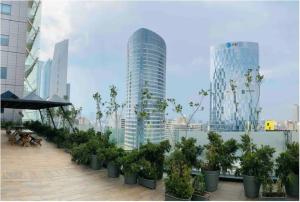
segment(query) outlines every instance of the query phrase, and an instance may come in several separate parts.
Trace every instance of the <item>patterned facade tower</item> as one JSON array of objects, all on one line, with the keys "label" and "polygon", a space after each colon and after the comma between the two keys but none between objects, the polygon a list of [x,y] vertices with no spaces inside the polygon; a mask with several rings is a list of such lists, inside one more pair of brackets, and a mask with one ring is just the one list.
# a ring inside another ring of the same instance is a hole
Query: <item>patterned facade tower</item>
[{"label": "patterned facade tower", "polygon": [[[211,64],[210,79],[211,83],[210,106],[210,130],[219,131],[243,131],[251,125],[254,126],[258,123],[258,116],[259,86],[256,81],[256,77],[259,72],[259,57],[258,44],[251,42],[228,42],[230,43],[222,44],[217,46],[211,47]],[[249,71],[252,77],[252,81],[249,87],[246,86],[246,75]],[[231,83],[236,86],[233,91]]]}]

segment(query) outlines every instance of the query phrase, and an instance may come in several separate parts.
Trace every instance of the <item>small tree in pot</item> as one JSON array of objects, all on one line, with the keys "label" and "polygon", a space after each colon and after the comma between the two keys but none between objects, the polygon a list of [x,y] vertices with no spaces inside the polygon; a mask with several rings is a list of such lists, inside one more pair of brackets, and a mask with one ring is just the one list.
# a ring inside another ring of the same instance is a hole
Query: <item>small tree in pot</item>
[{"label": "small tree in pot", "polygon": [[136,184],[137,182],[137,176],[140,169],[140,166],[138,162],[139,160],[139,151],[135,149],[129,152],[125,153],[121,160],[122,166],[122,170],[124,174],[124,180],[125,184]]},{"label": "small tree in pot", "polygon": [[199,145],[200,146],[196,146],[196,139],[192,138],[188,138],[182,137],[181,142],[180,142],[175,145],[176,149],[180,150],[183,153],[184,157],[185,160],[188,166],[193,167],[199,167],[199,166],[200,160],[199,162],[198,158],[201,154],[203,150],[203,148]]},{"label": "small tree in pot", "polygon": [[192,196],[192,201],[205,201],[209,200],[209,193],[205,191],[206,188],[203,174],[201,173],[200,173],[194,177],[193,184],[194,192]]},{"label": "small tree in pot", "polygon": [[221,168],[224,173],[229,169],[233,166],[232,165],[236,159],[235,152],[237,151],[238,147],[236,141],[233,139],[228,140],[224,142],[220,135],[215,132],[212,131],[208,133],[209,144],[205,145],[204,146],[206,150],[206,161],[203,165],[202,167],[207,191],[212,192],[217,190],[220,172]]},{"label": "small tree in pot", "polygon": [[154,166],[151,162],[146,160],[147,159],[142,158],[139,162],[140,168],[139,177],[138,182],[139,180],[139,184],[143,186],[151,189],[155,189],[156,187],[157,173],[157,167]]},{"label": "small tree in pot", "polygon": [[165,180],[165,185],[166,189],[165,196],[165,201],[169,201],[190,200],[194,190],[192,184],[191,169],[186,162],[186,158],[182,152],[182,151],[176,149],[170,156],[166,163],[168,168],[167,172],[168,176]]},{"label": "small tree in pot", "polygon": [[170,151],[171,145],[170,145],[168,140],[166,140],[159,143],[160,144],[155,144],[148,141],[147,144],[141,146],[139,150],[140,154],[140,157],[143,158],[148,161],[151,162],[152,166],[154,166],[157,173],[156,179],[160,180],[161,178],[162,180],[163,172],[163,166],[165,158],[165,156],[164,154],[169,151]]},{"label": "small tree in pot", "polygon": [[276,176],[280,179],[282,183],[281,186],[285,185],[285,188],[288,195],[294,197],[299,197],[299,144],[298,142],[294,142],[290,144],[287,144],[287,149],[284,153],[283,151],[276,160]]},{"label": "small tree in pot", "polygon": [[122,158],[124,154],[124,150],[121,148],[119,148],[114,145],[110,147],[105,149],[104,153],[105,159],[108,163],[107,168],[109,178],[110,177],[114,178],[119,177],[120,173],[121,158]]},{"label": "small tree in pot", "polygon": [[268,146],[262,146],[258,149],[253,143],[249,135],[246,134],[241,137],[242,143],[239,145],[242,150],[242,154],[240,158],[240,162],[241,168],[237,170],[236,175],[243,174],[243,183],[245,192],[245,196],[250,198],[254,198],[258,197],[260,186],[263,181],[265,189],[267,184],[267,179],[269,179],[270,173],[272,170],[273,164],[272,160],[272,156],[275,151],[274,149]]}]

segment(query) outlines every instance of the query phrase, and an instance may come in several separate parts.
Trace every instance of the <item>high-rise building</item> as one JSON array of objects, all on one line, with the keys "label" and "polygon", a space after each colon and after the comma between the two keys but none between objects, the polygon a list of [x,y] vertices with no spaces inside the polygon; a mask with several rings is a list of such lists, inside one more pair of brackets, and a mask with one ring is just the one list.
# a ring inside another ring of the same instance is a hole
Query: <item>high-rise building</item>
[{"label": "high-rise building", "polygon": [[56,95],[64,99],[68,96],[67,93],[67,78],[68,58],[68,40],[63,40],[55,45],[53,58],[50,73],[50,80],[49,97],[51,97],[54,95]]},{"label": "high-rise building", "polygon": [[45,99],[49,98],[50,80],[50,75],[52,63],[52,60],[48,59],[47,61],[42,63],[42,65],[40,75],[39,93],[39,96],[44,99]]},{"label": "high-rise building", "polygon": [[[40,17],[40,1],[1,1],[0,5],[1,19],[1,93],[8,91],[10,91],[19,97],[23,97],[26,93],[28,86],[27,79],[30,78],[30,74],[35,70],[37,60],[35,59],[38,52],[38,45],[34,42],[38,41]],[[18,121],[22,118],[20,110],[10,109],[1,109],[1,119]]]},{"label": "high-rise building", "polygon": [[[158,143],[165,139],[164,128],[164,113],[158,112],[153,112],[156,100],[165,98],[166,78],[166,45],[163,39],[157,34],[145,28],[141,28],[134,33],[130,38],[128,42],[127,57],[128,55],[127,74],[127,107],[125,123],[125,140],[124,144],[126,148],[135,148],[139,145],[147,142],[147,140],[154,143]],[[141,106],[142,96],[142,91],[147,89],[151,95],[151,99],[145,99],[148,103],[147,112],[148,110],[149,116],[144,120],[138,119],[135,110],[136,106]]]},{"label": "high-rise building", "polygon": [[[248,126],[253,126],[258,124],[258,102],[259,86],[256,81],[256,77],[259,72],[259,51],[258,44],[253,42],[229,42],[217,46],[211,47],[211,65],[210,78],[211,82],[210,107],[210,130],[221,131],[242,131],[248,128]],[[245,84],[247,72],[250,72],[252,76],[252,81],[248,89]]]}]

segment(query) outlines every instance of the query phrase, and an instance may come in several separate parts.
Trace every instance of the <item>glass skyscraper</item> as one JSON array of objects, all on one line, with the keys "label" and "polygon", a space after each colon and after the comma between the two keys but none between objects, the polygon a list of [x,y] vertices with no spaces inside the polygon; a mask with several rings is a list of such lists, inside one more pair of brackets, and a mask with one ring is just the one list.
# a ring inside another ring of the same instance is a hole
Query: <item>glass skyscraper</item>
[{"label": "glass skyscraper", "polygon": [[[148,139],[152,143],[158,143],[165,138],[164,129],[164,113],[158,112],[153,112],[156,103],[158,99],[165,99],[166,77],[166,45],[163,39],[157,34],[145,28],[141,28],[134,33],[130,38],[128,42],[128,48],[127,53],[128,53],[127,76],[127,105],[125,127],[125,148],[136,148],[140,144],[146,143]],[[148,89],[151,95],[151,99],[147,99],[148,103],[146,109],[149,115],[145,120],[141,121],[137,116],[135,112],[136,106],[141,106],[142,94],[143,89]]]},{"label": "glass skyscraper", "polygon": [[[258,91],[259,86],[255,80],[257,75],[259,72],[259,51],[258,44],[253,42],[229,42],[217,46],[211,47],[211,64],[210,79],[211,83],[210,106],[210,130],[221,131],[242,131],[248,128],[250,124],[254,125],[259,120],[256,112],[258,108]],[[248,71],[250,71],[253,79],[249,88],[245,86],[246,80],[246,75]],[[235,91],[236,93],[233,92],[231,83],[236,86]]]}]

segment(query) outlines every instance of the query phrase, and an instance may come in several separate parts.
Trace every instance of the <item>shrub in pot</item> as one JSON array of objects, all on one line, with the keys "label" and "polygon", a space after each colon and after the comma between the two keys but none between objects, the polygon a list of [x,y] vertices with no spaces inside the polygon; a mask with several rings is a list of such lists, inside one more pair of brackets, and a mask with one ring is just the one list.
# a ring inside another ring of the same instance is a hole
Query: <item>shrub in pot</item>
[{"label": "shrub in pot", "polygon": [[139,150],[141,158],[143,158],[148,161],[150,161],[155,168],[157,173],[156,179],[162,179],[164,166],[163,168],[165,157],[165,153],[170,151],[171,146],[168,140],[166,140],[159,143],[160,144],[155,144],[148,141],[147,144],[142,145]]},{"label": "shrub in pot", "polygon": [[191,199],[194,190],[192,184],[192,178],[190,174],[191,170],[191,169],[186,162],[186,159],[181,150],[175,149],[175,150],[170,156],[166,163],[168,166],[167,175],[168,175],[165,181],[166,192],[165,193],[165,200],[168,201],[189,200]]},{"label": "shrub in pot", "polygon": [[88,148],[86,144],[88,143],[84,143],[77,146],[74,146],[71,151],[72,159],[72,161],[77,162],[75,163],[80,164],[87,165],[90,159],[90,153]]},{"label": "shrub in pot", "polygon": [[174,146],[183,153],[186,163],[191,167],[199,167],[199,162],[198,158],[201,154],[204,148],[199,145],[200,146],[196,146],[196,139],[192,138],[188,138],[182,137],[181,142],[178,143]]},{"label": "shrub in pot", "polygon": [[205,201],[209,200],[209,193],[205,191],[206,188],[203,174],[201,173],[200,173],[194,177],[193,184],[194,192],[192,196],[192,201]]},{"label": "shrub in pot", "polygon": [[138,180],[139,184],[143,186],[151,189],[155,189],[156,187],[157,173],[157,167],[149,161],[145,160],[147,159],[141,158],[139,162],[140,168]]},{"label": "shrub in pot", "polygon": [[286,151],[282,152],[278,157],[276,160],[276,167],[275,171],[276,175],[281,181],[282,182],[281,186],[285,186],[286,193],[290,196],[293,197],[299,197],[299,144],[298,142],[294,142],[290,144],[287,144],[287,147]]},{"label": "shrub in pot", "polygon": [[87,148],[88,147],[90,158],[89,163],[91,168],[95,170],[97,170],[101,168],[103,163],[103,160],[101,158],[97,158],[99,157],[97,151],[102,145],[100,141],[99,137],[92,137],[86,144]]},{"label": "shrub in pot", "polygon": [[262,182],[262,191],[261,191],[259,196],[259,200],[266,201],[283,201],[287,200],[286,195],[283,188],[281,180],[279,179],[278,179],[275,184],[271,176],[271,175],[269,177],[265,177],[263,181]]},{"label": "shrub in pot", "polygon": [[148,141],[147,144],[142,145],[140,148],[139,153],[140,151],[140,157],[145,159],[146,160],[151,162],[153,166],[155,166],[157,170],[157,179],[162,179],[163,169],[164,157],[165,159],[164,153],[169,151],[171,146],[170,145],[168,140],[165,141],[163,141],[159,144],[155,144]]},{"label": "shrub in pot", "polygon": [[119,177],[120,173],[120,168],[121,160],[124,154],[124,150],[121,148],[119,148],[114,145],[113,146],[106,148],[105,147],[104,154],[105,159],[108,163],[107,166],[108,176],[114,178]]},{"label": "shrub in pot", "polygon": [[137,179],[138,173],[140,169],[140,165],[138,164],[139,158],[139,151],[135,149],[133,150],[128,152],[122,157],[121,161],[122,167],[122,171],[124,175],[124,183],[127,184],[135,184],[137,183]]},{"label": "shrub in pot", "polygon": [[242,154],[240,158],[240,162],[241,168],[237,170],[237,175],[243,175],[243,181],[245,196],[249,198],[254,198],[258,197],[259,193],[260,186],[262,182],[267,183],[266,179],[268,179],[272,171],[273,164],[272,159],[273,154],[275,150],[269,146],[262,146],[258,149],[253,143],[249,135],[247,134],[241,136],[241,142],[240,147],[242,151]]},{"label": "shrub in pot", "polygon": [[210,192],[216,191],[218,186],[220,170],[221,170],[225,173],[228,169],[232,167],[232,165],[236,159],[235,152],[237,151],[238,147],[236,141],[233,139],[224,142],[220,135],[212,131],[208,133],[208,138],[209,142],[206,146],[205,144],[204,146],[206,150],[206,161],[202,166],[202,170],[204,174],[204,177],[206,186],[206,190]]}]

